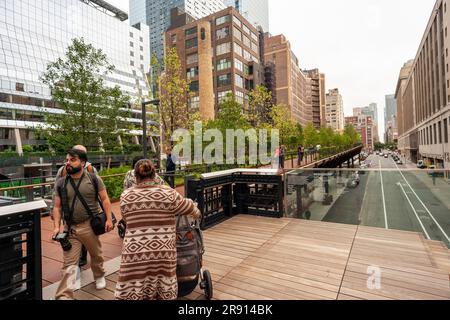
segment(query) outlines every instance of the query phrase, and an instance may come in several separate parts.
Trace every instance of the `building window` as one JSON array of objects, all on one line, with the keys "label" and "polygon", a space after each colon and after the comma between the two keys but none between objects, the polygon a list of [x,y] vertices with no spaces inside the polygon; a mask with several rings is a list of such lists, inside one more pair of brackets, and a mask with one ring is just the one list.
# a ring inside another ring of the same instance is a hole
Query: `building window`
[{"label": "building window", "polygon": [[249,28],[245,25],[243,25],[243,29],[246,34],[251,35],[251,32]]},{"label": "building window", "polygon": [[134,61],[130,61],[130,65],[133,66],[134,66]]},{"label": "building window", "polygon": [[199,108],[199,104],[200,100],[199,96],[194,96],[189,99],[189,108],[194,110],[198,110]]},{"label": "building window", "polygon": [[218,97],[219,103],[223,102],[227,98],[228,94],[232,94],[232,91],[221,91],[223,92],[218,92]]},{"label": "building window", "polygon": [[237,26],[242,27],[242,23],[238,17],[237,16],[233,16],[233,21]]},{"label": "building window", "polygon": [[227,74],[223,75],[219,75],[217,78],[217,85],[218,87],[227,86],[231,85],[231,74]]},{"label": "building window", "polygon": [[185,32],[185,36],[189,36],[192,35],[197,34],[197,27],[192,27],[194,28],[187,29]]},{"label": "building window", "polygon": [[439,144],[442,144],[442,125],[440,120],[438,123],[439,142]]},{"label": "building window", "polygon": [[140,42],[143,42],[143,37],[140,37]]},{"label": "building window", "polygon": [[134,52],[132,51],[130,51],[130,56],[133,57],[134,57]]},{"label": "building window", "polygon": [[130,37],[133,38],[133,34],[134,33],[130,32]]},{"label": "building window", "polygon": [[235,74],[235,85],[240,88],[244,88],[244,78],[241,76],[237,74]]},{"label": "building window", "polygon": [[194,81],[190,83],[190,91],[193,92],[198,92],[199,90],[199,81]]},{"label": "building window", "polygon": [[236,102],[238,102],[240,104],[244,104],[244,93],[239,91],[236,91],[235,98]]},{"label": "building window", "polygon": [[448,120],[446,119],[444,119],[444,142],[447,143],[449,142],[448,129]]},{"label": "building window", "polygon": [[222,59],[217,62],[217,71],[225,70],[231,68],[231,61],[228,59]]},{"label": "building window", "polygon": [[230,16],[228,15],[224,16],[223,16],[216,19],[216,25],[220,25],[230,21]]},{"label": "building window", "polygon": [[438,144],[437,129],[436,123],[435,125],[434,123],[433,128],[434,140],[434,144]]},{"label": "building window", "polygon": [[238,59],[235,59],[235,68],[240,71],[243,72],[244,72],[244,66],[243,62]]},{"label": "building window", "polygon": [[185,45],[186,49],[194,48],[198,46],[198,42],[197,38],[194,38],[186,40]]},{"label": "building window", "polygon": [[228,26],[217,30],[216,31],[216,36],[217,40],[222,39],[223,39],[229,36],[229,32],[230,30]]},{"label": "building window", "polygon": [[251,48],[251,42],[249,37],[245,36],[243,36],[243,41],[244,45],[248,47],[249,48]]},{"label": "building window", "polygon": [[134,47],[134,43],[132,42],[130,42],[130,47]]},{"label": "building window", "polygon": [[140,46],[140,50],[142,53],[143,50],[143,46]]},{"label": "building window", "polygon": [[188,68],[187,71],[187,79],[191,79],[198,76],[199,75],[199,71],[198,67],[194,67],[192,68]]},{"label": "building window", "polygon": [[24,84],[22,83],[16,83],[16,91],[22,92],[26,91],[24,89]]},{"label": "building window", "polygon": [[192,55],[188,55],[186,59],[186,62],[189,66],[189,64],[193,64],[198,62],[198,54],[190,54]]},{"label": "building window", "polygon": [[241,46],[239,44],[235,43],[234,44],[234,52],[240,56],[243,56],[243,51],[241,50],[243,50]]},{"label": "building window", "polygon": [[216,55],[220,55],[228,53],[231,51],[231,43],[227,42],[229,43],[225,43],[218,45],[217,44],[216,51]]},{"label": "building window", "polygon": [[240,41],[242,41],[242,32],[238,29],[235,27],[233,29],[233,34],[235,38],[236,38]]}]

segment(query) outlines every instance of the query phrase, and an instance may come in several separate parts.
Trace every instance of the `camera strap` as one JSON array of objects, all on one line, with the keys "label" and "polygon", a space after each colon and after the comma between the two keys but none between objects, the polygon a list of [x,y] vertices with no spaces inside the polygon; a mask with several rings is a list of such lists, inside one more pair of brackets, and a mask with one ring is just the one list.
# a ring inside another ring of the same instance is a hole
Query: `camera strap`
[{"label": "camera strap", "polygon": [[73,212],[75,208],[75,201],[77,197],[78,197],[80,201],[89,215],[93,218],[93,214],[91,210],[83,196],[81,194],[79,190],[79,188],[84,177],[84,173],[83,175],[78,182],[78,185],[75,185],[75,181],[69,176],[68,178],[71,185],[74,190],[76,195],[75,194],[74,200],[71,211],[71,215],[73,215]]}]

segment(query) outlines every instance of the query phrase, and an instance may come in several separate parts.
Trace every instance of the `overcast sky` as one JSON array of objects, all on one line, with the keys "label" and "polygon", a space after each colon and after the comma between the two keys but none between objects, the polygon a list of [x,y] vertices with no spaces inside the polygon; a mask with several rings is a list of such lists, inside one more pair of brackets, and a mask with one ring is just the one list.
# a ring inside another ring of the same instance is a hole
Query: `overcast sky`
[{"label": "overcast sky", "polygon": [[[374,102],[378,104],[380,124],[380,139],[384,135],[384,119],[385,95],[394,93],[400,69],[406,61],[415,57],[416,53],[436,0],[270,0],[270,33],[275,34],[283,33],[290,40],[292,48],[299,59],[301,68],[318,68],[325,73],[327,90],[333,88],[339,88],[343,96],[346,116],[352,114],[353,107],[362,107]],[[107,0],[111,3],[128,12],[128,0]]]}]

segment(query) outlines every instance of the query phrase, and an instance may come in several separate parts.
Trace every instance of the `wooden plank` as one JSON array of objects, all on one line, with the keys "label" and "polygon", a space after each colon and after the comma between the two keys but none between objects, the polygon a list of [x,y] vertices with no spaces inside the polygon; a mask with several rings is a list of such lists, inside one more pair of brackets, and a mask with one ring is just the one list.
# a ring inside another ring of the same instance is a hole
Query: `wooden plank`
[{"label": "wooden plank", "polygon": [[[403,277],[392,278],[382,274],[380,279],[382,287],[386,285],[397,288],[402,289],[407,289],[413,291],[442,297],[450,300],[450,287],[438,287],[432,284],[420,283],[416,281],[409,278],[408,274],[404,274]],[[344,278],[345,280],[358,279],[358,283],[361,281],[367,281],[369,275],[347,271]]]},{"label": "wooden plank", "polygon": [[347,276],[344,279],[342,286],[348,288],[368,293],[371,293],[393,299],[402,300],[444,300],[445,298],[431,294],[416,291],[404,288],[397,287],[386,284],[383,284],[379,290],[376,289],[372,290],[367,287],[367,280],[358,279]]},{"label": "wooden plank", "polygon": [[262,288],[270,287],[274,290],[282,290],[279,292],[285,292],[291,289],[298,291],[298,294],[302,293],[303,295],[307,294],[314,299],[336,299],[339,286],[335,286],[310,280],[303,278],[285,274],[279,272],[275,272],[254,267],[245,266],[237,268],[226,277],[223,281],[227,281],[231,278],[242,277],[248,279],[246,282],[259,284]]},{"label": "wooden plank", "polygon": [[83,301],[99,300],[103,300],[99,298],[98,297],[87,292],[82,290],[78,290],[74,292],[74,296],[76,300]]}]

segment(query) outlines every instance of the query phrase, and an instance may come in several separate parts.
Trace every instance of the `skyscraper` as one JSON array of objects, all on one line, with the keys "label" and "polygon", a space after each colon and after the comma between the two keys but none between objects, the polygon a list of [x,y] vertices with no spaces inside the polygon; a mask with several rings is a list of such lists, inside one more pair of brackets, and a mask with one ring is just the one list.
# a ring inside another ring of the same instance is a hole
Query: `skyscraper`
[{"label": "skyscraper", "polygon": [[304,127],[309,123],[313,123],[313,113],[311,105],[312,101],[311,96],[311,79],[304,74],[299,65],[299,61],[292,49],[290,43],[284,35],[271,36],[267,33],[264,42],[264,59],[265,63],[273,66],[272,74],[276,79],[275,85],[271,84],[274,94],[276,104],[284,104],[290,107],[291,113],[293,119]]},{"label": "skyscraper", "polygon": [[199,0],[130,0],[130,24],[134,25],[138,23],[143,23],[149,26],[150,30],[150,43],[151,53],[157,57],[159,61],[162,61],[164,54],[164,35],[171,23],[171,18],[170,13],[173,8],[179,8],[191,16],[195,19],[199,19],[219,11],[225,8],[222,0],[207,0],[209,1]]},{"label": "skyscraper", "polygon": [[337,132],[343,132],[345,124],[344,111],[343,99],[341,94],[339,93],[339,89],[331,89],[326,96],[326,114],[327,126],[331,128]]},{"label": "skyscraper", "polygon": [[232,6],[236,8],[241,14],[245,18],[256,27],[261,27],[265,32],[269,32],[269,7],[268,0],[223,0],[226,6]]},{"label": "skyscraper", "polygon": [[[34,0],[17,0],[13,1],[0,1],[0,64],[0,150],[11,147],[21,154],[23,145],[45,145],[45,141],[38,140],[34,129],[41,126],[45,120],[44,111],[54,115],[64,112],[52,101],[51,90],[40,79],[48,64],[63,56],[72,39],[83,37],[86,41],[106,54],[110,63],[115,66],[115,70],[104,79],[109,86],[119,86],[122,92],[129,95],[133,101],[138,100],[140,96],[147,96],[149,91],[146,75],[150,67],[149,46],[148,41],[149,31],[147,26],[139,24],[132,27],[124,22],[127,18],[127,14],[103,1],[93,0],[88,1],[70,0],[61,1],[55,0],[41,1],[38,6]],[[133,111],[132,118],[126,119],[137,127],[142,124],[140,111]],[[143,135],[141,129],[133,133],[135,142],[138,137]],[[129,143],[133,141],[123,141]]]},{"label": "skyscraper", "polygon": [[391,118],[396,115],[397,111],[397,105],[394,93],[393,95],[386,95],[385,98],[386,105],[385,110],[385,123],[393,119]]}]

